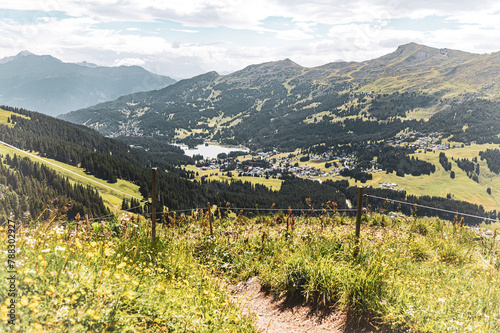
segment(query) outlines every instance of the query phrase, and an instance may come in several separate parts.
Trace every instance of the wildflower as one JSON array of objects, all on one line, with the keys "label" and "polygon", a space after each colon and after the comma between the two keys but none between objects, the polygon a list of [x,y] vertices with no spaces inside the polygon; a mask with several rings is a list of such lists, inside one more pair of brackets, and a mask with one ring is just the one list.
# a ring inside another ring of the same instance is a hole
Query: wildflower
[{"label": "wildflower", "polygon": [[30,278],[26,278],[22,281],[26,283],[30,283],[35,282]]},{"label": "wildflower", "polygon": [[27,306],[29,303],[28,297],[25,295],[24,294],[21,298],[20,304],[23,306]]},{"label": "wildflower", "polygon": [[124,295],[127,299],[132,300],[134,298],[135,292],[130,290],[126,292],[125,291]]},{"label": "wildflower", "polygon": [[104,254],[107,256],[111,256],[114,252],[114,250],[107,248],[104,250]]},{"label": "wildflower", "polygon": [[43,260],[40,262],[40,265],[44,267],[47,266],[47,261]]},{"label": "wildflower", "polygon": [[56,245],[55,251],[65,251],[65,247],[57,246]]},{"label": "wildflower", "polygon": [[2,305],[0,308],[0,319],[4,321],[7,321],[11,318],[8,316],[9,310],[7,306],[8,305]]},{"label": "wildflower", "polygon": [[123,274],[123,278],[125,281],[129,281],[130,279],[130,278],[127,274]]},{"label": "wildflower", "polygon": [[48,248],[43,250],[40,252],[46,253],[52,251],[50,250],[52,249]]},{"label": "wildflower", "polygon": [[52,230],[54,231],[58,234],[63,234],[64,232],[64,227],[62,226],[58,226],[60,227],[56,227]]},{"label": "wildflower", "polygon": [[81,249],[83,247],[79,239],[77,237],[75,240],[75,244],[78,249]]},{"label": "wildflower", "polygon": [[93,317],[95,313],[95,311],[91,309],[90,309],[86,311],[86,313],[89,317]]},{"label": "wildflower", "polygon": [[97,243],[95,241],[91,241],[90,244],[92,247],[96,247]]},{"label": "wildflower", "polygon": [[121,277],[121,275],[119,273],[114,273],[113,277],[114,276],[118,281]]},{"label": "wildflower", "polygon": [[118,264],[116,268],[121,269],[125,267],[127,265],[125,264],[127,263],[123,262],[119,264],[119,266]]},{"label": "wildflower", "polygon": [[32,247],[34,247],[35,242],[36,244],[36,239],[31,237],[26,237],[25,240],[26,238],[26,243]]},{"label": "wildflower", "polygon": [[34,301],[34,302],[28,305],[29,309],[32,311],[34,311],[38,306],[39,305],[38,301]]}]

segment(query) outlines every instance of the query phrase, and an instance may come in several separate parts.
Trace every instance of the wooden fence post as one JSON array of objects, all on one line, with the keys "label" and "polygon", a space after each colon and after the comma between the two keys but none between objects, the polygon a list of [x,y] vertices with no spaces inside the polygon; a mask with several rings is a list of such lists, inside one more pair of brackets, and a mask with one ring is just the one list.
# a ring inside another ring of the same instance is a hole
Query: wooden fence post
[{"label": "wooden fence post", "polygon": [[207,204],[209,220],[210,230],[210,234],[213,238],[213,229],[212,218],[210,202],[207,203]]},{"label": "wooden fence post", "polygon": [[357,214],[356,219],[355,240],[355,244],[354,255],[356,258],[359,252],[359,240],[360,236],[361,218],[362,211],[363,191],[363,187],[361,186],[359,187],[358,188],[358,195]]},{"label": "wooden fence post", "polygon": [[85,214],[86,227],[87,233],[90,233],[90,226],[89,221],[88,214]]},{"label": "wooden fence post", "polygon": [[155,167],[153,168],[152,169],[152,236],[153,246],[157,245],[156,244],[156,206],[157,202],[156,185],[156,174],[157,168]]}]

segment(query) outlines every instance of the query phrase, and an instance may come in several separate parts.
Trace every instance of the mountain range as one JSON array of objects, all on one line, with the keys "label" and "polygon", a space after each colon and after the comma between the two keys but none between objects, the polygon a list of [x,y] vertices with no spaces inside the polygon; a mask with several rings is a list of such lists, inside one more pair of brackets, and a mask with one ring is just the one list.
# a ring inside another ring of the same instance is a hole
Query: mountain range
[{"label": "mountain range", "polygon": [[[104,134],[117,137],[142,136],[189,142],[194,139],[211,139],[230,144],[241,144],[251,147],[292,149],[330,142],[351,142],[355,139],[370,140],[383,138],[409,126],[428,124],[430,118],[472,100],[486,100],[496,103],[500,98],[500,52],[481,55],[447,49],[437,49],[414,43],[399,46],[394,52],[376,59],[360,62],[335,62],[312,68],[300,66],[289,59],[249,66],[228,76],[212,72],[175,83],[160,90],[130,94],[117,99],[63,115],[62,119],[94,128]],[[498,112],[493,115],[496,122]]]},{"label": "mountain range", "polygon": [[15,56],[0,59],[0,103],[35,110],[53,116],[115,99],[121,96],[136,92],[160,89],[177,81],[169,77],[155,74],[137,66],[103,67],[88,63],[65,63],[60,60],[48,55],[36,55],[24,50]]}]

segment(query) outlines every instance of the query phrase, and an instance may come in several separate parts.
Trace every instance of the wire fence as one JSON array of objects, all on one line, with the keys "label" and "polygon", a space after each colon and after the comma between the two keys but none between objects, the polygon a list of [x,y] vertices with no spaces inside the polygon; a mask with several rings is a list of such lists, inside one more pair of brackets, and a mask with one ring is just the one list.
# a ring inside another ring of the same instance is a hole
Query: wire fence
[{"label": "wire fence", "polygon": [[[264,212],[268,213],[285,212],[299,212],[303,214],[322,213],[328,212],[353,213],[357,210],[351,208],[343,209],[319,208],[270,208],[248,207],[237,207],[215,206],[211,209],[219,209],[222,211],[229,211],[237,213],[242,212]],[[421,208],[439,212],[452,214],[461,217],[467,217],[490,222],[500,222],[500,220],[492,218],[476,215],[450,210],[404,201],[377,196],[368,194],[364,194],[363,197],[376,199],[408,206]],[[206,211],[208,207],[199,207],[195,208],[174,210],[164,210],[155,212],[157,215],[168,214],[180,214],[192,212]],[[110,217],[115,217],[114,213],[92,218],[89,218],[89,221],[103,220]],[[139,205],[131,208],[120,210],[130,212],[138,209],[143,206]],[[138,214],[144,217],[151,217],[152,212],[148,212]]]},{"label": "wire fence", "polygon": [[494,219],[481,216],[474,215],[450,210],[439,208],[413,203],[399,200],[391,199],[373,195],[365,194],[364,197],[366,197],[383,200],[389,202],[393,202],[414,207],[417,207],[432,210],[437,212],[441,212],[448,213],[456,215],[460,217],[466,217],[475,218],[486,221],[495,222],[500,222],[500,220],[498,219]]}]

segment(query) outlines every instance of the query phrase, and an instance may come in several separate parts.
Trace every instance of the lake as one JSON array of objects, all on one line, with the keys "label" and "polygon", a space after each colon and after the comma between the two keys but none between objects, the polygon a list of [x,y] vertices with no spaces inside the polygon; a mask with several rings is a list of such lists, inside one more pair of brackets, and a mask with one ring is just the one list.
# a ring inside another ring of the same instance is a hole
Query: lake
[{"label": "lake", "polygon": [[230,152],[239,151],[249,152],[249,150],[245,148],[230,148],[221,146],[214,144],[204,145],[206,144],[201,144],[197,146],[193,149],[190,149],[184,145],[174,144],[179,147],[184,151],[186,155],[191,156],[198,155],[202,155],[205,159],[210,158],[216,158],[218,154],[223,153],[229,154]]}]

